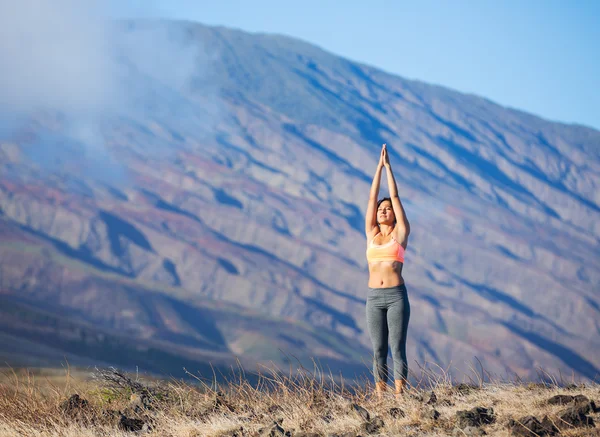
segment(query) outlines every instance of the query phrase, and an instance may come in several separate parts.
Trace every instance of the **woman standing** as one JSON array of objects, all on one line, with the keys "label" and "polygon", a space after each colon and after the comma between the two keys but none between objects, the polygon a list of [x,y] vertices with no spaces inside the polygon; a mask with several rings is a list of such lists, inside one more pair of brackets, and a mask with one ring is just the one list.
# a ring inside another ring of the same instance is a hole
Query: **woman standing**
[{"label": "woman standing", "polygon": [[[410,314],[410,307],[405,284],[401,275],[410,227],[400,200],[385,144],[381,151],[380,160],[372,183],[365,221],[366,226],[367,248],[366,255],[369,267],[369,289],[366,307],[367,324],[373,346],[374,356],[373,370],[377,395],[380,399],[387,386],[388,374],[387,360],[388,350],[388,339],[391,347],[394,371],[395,393],[398,397],[402,393],[407,383],[408,369],[406,354],[406,345],[407,331]],[[385,166],[390,197],[378,200],[381,174]]]}]

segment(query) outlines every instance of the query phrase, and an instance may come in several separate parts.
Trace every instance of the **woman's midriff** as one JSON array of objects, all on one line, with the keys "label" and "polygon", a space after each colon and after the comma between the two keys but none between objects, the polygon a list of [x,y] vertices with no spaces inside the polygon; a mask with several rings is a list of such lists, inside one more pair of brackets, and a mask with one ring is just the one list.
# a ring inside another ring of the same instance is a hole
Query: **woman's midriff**
[{"label": "woman's midriff", "polygon": [[404,281],[401,274],[403,263],[396,261],[386,261],[380,262],[369,263],[369,281],[368,286],[372,288],[384,288],[402,285]]}]

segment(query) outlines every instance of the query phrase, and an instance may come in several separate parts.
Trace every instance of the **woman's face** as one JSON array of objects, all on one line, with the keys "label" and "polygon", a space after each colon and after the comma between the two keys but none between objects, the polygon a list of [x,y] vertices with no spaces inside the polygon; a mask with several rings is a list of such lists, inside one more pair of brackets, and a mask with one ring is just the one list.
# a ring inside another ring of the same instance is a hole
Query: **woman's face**
[{"label": "woman's face", "polygon": [[377,212],[377,220],[379,224],[393,225],[395,222],[395,217],[393,209],[390,201],[386,200],[379,205]]}]

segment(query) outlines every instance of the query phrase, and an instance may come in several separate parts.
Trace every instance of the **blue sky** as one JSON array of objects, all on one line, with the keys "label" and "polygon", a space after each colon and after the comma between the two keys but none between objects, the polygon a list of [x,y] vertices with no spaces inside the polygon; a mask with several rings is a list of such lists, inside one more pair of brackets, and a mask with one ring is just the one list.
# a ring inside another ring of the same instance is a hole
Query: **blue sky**
[{"label": "blue sky", "polygon": [[211,25],[221,25],[249,31],[284,34],[310,42],[336,54],[381,68],[395,74],[483,96],[503,105],[524,110],[554,121],[583,124],[600,130],[600,1],[590,0],[565,1],[551,0],[421,0],[417,1],[387,0],[360,1],[356,0],[304,0],[295,2],[268,0],[220,0],[216,2],[184,0],[119,0],[112,3],[112,12],[118,17],[159,17],[192,20]]}]

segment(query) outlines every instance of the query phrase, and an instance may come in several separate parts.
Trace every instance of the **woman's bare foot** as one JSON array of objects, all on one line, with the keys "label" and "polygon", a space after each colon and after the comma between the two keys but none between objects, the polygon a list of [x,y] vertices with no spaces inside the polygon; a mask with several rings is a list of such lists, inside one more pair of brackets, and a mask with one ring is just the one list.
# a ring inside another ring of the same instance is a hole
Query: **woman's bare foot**
[{"label": "woman's bare foot", "polygon": [[375,389],[377,396],[377,397],[380,402],[383,398],[384,392],[388,391],[387,390],[387,386],[386,382],[382,381],[379,381],[374,384],[376,385]]},{"label": "woman's bare foot", "polygon": [[401,399],[403,396],[405,390],[406,382],[403,380],[395,380],[395,395],[396,399]]}]

